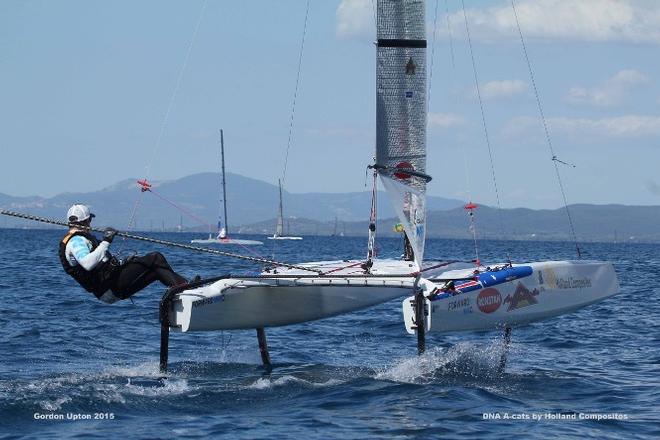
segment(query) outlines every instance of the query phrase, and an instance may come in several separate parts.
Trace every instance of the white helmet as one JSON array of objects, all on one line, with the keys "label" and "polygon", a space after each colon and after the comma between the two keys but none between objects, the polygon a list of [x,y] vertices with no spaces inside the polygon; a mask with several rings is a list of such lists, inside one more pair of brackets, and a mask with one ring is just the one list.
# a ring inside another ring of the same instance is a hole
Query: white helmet
[{"label": "white helmet", "polygon": [[81,204],[73,204],[69,209],[67,213],[67,221],[71,223],[77,223],[82,222],[90,218],[94,218],[95,216],[90,210],[88,206]]}]

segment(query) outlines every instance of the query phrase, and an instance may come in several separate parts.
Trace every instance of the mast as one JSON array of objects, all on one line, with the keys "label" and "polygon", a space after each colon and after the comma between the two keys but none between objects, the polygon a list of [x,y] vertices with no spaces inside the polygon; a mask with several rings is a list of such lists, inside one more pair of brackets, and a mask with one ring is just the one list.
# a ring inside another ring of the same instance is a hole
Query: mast
[{"label": "mast", "polygon": [[376,99],[376,163],[372,166],[383,184],[408,238],[413,251],[415,264],[421,269],[424,251],[426,218],[425,202],[426,198],[426,183],[432,179],[426,172],[426,86],[426,51],[425,2],[421,0],[377,0],[377,38]]},{"label": "mast", "polygon": [[283,235],[283,211],[282,192],[282,188],[281,181],[282,180],[278,179],[279,193],[279,211],[276,229],[275,236],[279,237]]},{"label": "mast", "polygon": [[[229,235],[227,215],[227,205],[226,188],[225,167],[224,144],[223,134],[223,130],[220,128],[221,152],[221,159],[222,181],[222,187],[223,191],[222,194],[223,198],[224,220],[225,236],[228,237]],[[218,225],[219,231],[221,227],[221,218]]]}]

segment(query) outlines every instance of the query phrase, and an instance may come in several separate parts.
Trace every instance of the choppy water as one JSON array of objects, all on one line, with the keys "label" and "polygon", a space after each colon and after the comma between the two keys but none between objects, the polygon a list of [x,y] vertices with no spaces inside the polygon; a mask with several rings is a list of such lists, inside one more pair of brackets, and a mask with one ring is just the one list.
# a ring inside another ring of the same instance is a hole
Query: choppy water
[{"label": "choppy water", "polygon": [[[56,253],[61,231],[0,230],[0,330],[0,437],[5,438],[196,438],[200,437],[255,438],[504,438],[521,437],[566,438],[660,438],[660,339],[659,306],[660,245],[585,244],[585,257],[614,261],[623,291],[619,295],[571,315],[515,330],[506,373],[498,373],[502,336],[494,332],[428,336],[429,351],[421,358],[416,355],[416,341],[403,330],[399,299],[359,313],[267,331],[274,367],[270,375],[262,370],[254,331],[171,334],[169,377],[161,387],[158,381],[159,328],[156,304],[165,289],[156,284],[137,295],[134,305],[127,301],[107,307],[76,286],[61,270]],[[284,262],[355,257],[365,254],[365,239],[344,237],[328,238],[305,237],[301,242],[278,242],[274,254]],[[483,241],[482,261],[503,260],[508,252],[517,261],[573,258],[573,247],[564,243]],[[219,257],[161,248],[175,268],[187,275],[209,276],[255,267]],[[428,240],[427,256],[441,258],[471,258],[469,241]],[[559,420],[555,414],[578,418],[580,414],[624,414],[627,420]],[[398,255],[399,240],[380,240],[384,257]],[[142,252],[156,249],[139,243],[115,243],[112,248]],[[188,242],[190,234],[158,234],[160,238]],[[523,417],[542,414],[542,421],[504,419],[506,414]],[[66,416],[101,417],[106,419],[67,421]],[[257,252],[271,257],[273,243],[269,242]],[[55,415],[65,420],[36,419]],[[499,418],[484,421],[484,413]]]}]

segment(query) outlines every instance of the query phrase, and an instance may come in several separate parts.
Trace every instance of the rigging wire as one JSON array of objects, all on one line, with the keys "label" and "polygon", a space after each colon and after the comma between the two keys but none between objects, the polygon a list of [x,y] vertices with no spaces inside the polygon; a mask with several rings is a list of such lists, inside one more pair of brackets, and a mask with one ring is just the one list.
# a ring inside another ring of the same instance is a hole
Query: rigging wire
[{"label": "rigging wire", "polygon": [[447,28],[449,36],[449,41],[451,60],[452,68],[455,69],[455,54],[453,42],[453,35],[450,20],[448,0],[445,0],[445,6],[446,20]]},{"label": "rigging wire", "polygon": [[[469,211],[469,229],[471,233],[474,245],[475,259],[477,266],[480,264],[479,252],[474,208],[467,208],[471,206],[477,207],[472,202],[470,171],[469,163],[466,148],[464,144],[460,143],[460,148],[463,156],[464,170],[468,203],[464,208]],[[452,83],[455,85],[456,77],[456,71],[455,54],[453,40],[453,34],[450,17],[448,0],[445,0],[445,7],[446,25],[449,38],[449,47],[450,51]],[[454,104],[457,109],[458,106],[458,96],[454,93]]]},{"label": "rigging wire", "polygon": [[[461,0],[469,48],[473,70],[475,85],[481,113],[482,123],[490,160],[491,172],[495,195],[496,195],[498,217],[501,235],[504,235],[504,224],[502,216],[502,210],[499,191],[496,176],[494,160],[487,126],[483,101],[481,96],[475,59],[466,10],[465,5],[465,1]],[[509,252],[507,247],[507,260],[510,260]]]},{"label": "rigging wire", "polygon": [[[147,183],[149,187],[143,186],[143,192],[149,191],[156,196],[156,197],[169,204],[184,215],[194,220],[201,225],[207,227],[210,232],[213,228],[213,226],[207,223],[207,222],[186,209],[182,206],[167,198],[155,191],[153,189],[150,184],[144,181],[143,180],[141,184]],[[237,245],[250,253],[255,256],[259,258],[265,258],[255,250],[250,247],[243,244],[237,243],[232,243]]]},{"label": "rigging wire", "polygon": [[[298,60],[296,79],[291,108],[287,143],[285,153],[285,157],[281,182],[280,187],[280,195],[281,193],[281,187],[285,183],[288,164],[289,151],[291,145],[295,116],[296,105],[300,81],[306,36],[310,4],[310,0],[307,0],[306,5],[305,15]],[[274,240],[271,248],[271,253],[274,259],[276,251],[277,240]]]},{"label": "rigging wire", "polygon": [[306,34],[308,21],[310,0],[307,0],[304,24],[299,55],[297,73],[291,110],[288,136],[282,179],[283,185],[285,181],[288,163],[288,158],[292,137],[295,115],[296,104],[300,80]]},{"label": "rigging wire", "polygon": [[559,170],[558,163],[575,167],[575,165],[559,160],[555,154],[546,119],[543,110],[530,59],[529,58],[519,20],[514,0],[510,0],[515,19],[522,47],[524,55],[527,65],[537,104],[544,131],[546,140],[554,167],[558,183],[563,200],[565,210],[570,228],[574,241],[578,258],[582,257],[577,237],[563,184]]},{"label": "rigging wire", "polygon": [[[469,212],[469,218],[470,222],[469,229],[473,237],[475,256],[475,262],[479,267],[480,263],[478,245],[476,231],[476,225],[474,215],[474,209],[476,205],[472,203],[470,187],[469,170],[466,149],[461,143],[461,149],[464,161],[464,168],[469,202],[465,207]],[[439,0],[435,0],[433,33],[429,79],[427,110],[428,115],[430,112],[430,107],[434,60],[438,14]],[[451,64],[452,82],[454,82],[456,77],[455,58],[453,43],[453,36],[450,19],[448,0],[445,0],[445,5],[446,23],[449,39],[449,44]],[[458,107],[456,94],[454,95],[455,107]]]},{"label": "rigging wire", "polygon": [[[162,139],[177,95],[179,91],[183,77],[187,67],[195,40],[196,40],[198,32],[208,4],[208,0],[204,0],[202,7],[198,16],[192,37],[189,44],[181,67],[178,74],[175,86],[169,100],[160,128],[156,141],[152,150],[151,157],[145,168],[145,180],[149,180],[152,165],[160,148]],[[127,230],[131,230],[134,225],[135,218],[138,209],[141,203],[144,191],[141,191],[138,196],[134,204],[127,226]]]},{"label": "rigging wire", "polygon": [[436,42],[438,11],[439,0],[435,0],[434,17],[434,21],[432,38],[431,51],[431,60],[429,68],[429,75],[427,95],[427,115],[430,111],[431,91],[432,92],[434,59]]},{"label": "rigging wire", "polygon": [[[376,234],[378,213],[377,212],[378,178],[378,170],[375,168],[377,151],[378,147],[375,141],[374,148],[373,164],[368,165],[365,170],[365,189],[367,186],[367,181],[369,168],[373,170],[372,174],[373,178],[370,211],[370,219],[368,229],[367,254],[367,258],[363,267],[365,271],[369,271],[373,264],[373,260],[376,256],[377,252],[376,245]],[[374,41],[378,41],[378,10],[375,0],[371,0],[374,23],[374,29],[375,37]]]},{"label": "rigging wire", "polygon": [[[162,201],[170,205],[184,215],[190,218],[200,225],[208,227],[209,235],[214,227],[208,223],[203,219],[197,216],[182,206],[160,194],[153,189],[153,185],[145,180],[138,180],[138,183],[141,187],[141,193],[145,192],[149,192],[151,193]],[[259,258],[265,258],[255,250],[248,246],[238,243],[232,243],[241,247],[253,255]]]},{"label": "rigging wire", "polygon": [[149,191],[158,198],[170,205],[181,212],[184,215],[192,219],[200,225],[208,227],[209,231],[213,230],[212,229],[212,225],[208,223],[203,219],[202,219],[186,209],[182,206],[167,198],[150,188],[145,191],[140,191],[143,192]]},{"label": "rigging wire", "polygon": [[372,196],[370,213],[370,217],[368,239],[367,266],[368,270],[374,262],[372,260],[376,257],[376,249],[375,240],[377,224],[377,196],[378,174],[375,168],[373,170],[373,177]]}]

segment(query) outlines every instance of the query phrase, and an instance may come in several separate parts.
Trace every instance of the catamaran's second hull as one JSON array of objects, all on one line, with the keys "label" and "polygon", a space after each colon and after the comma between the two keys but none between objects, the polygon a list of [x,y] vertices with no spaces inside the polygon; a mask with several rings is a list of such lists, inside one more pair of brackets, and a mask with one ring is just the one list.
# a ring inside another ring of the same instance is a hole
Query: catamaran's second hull
[{"label": "catamaran's second hull", "polygon": [[[491,329],[522,325],[566,314],[602,300],[619,292],[619,286],[616,274],[611,263],[591,261],[546,261],[513,266],[512,271],[520,273],[522,268],[528,271],[524,276],[509,280],[503,277],[501,283],[488,284],[489,273],[485,272],[479,277],[486,282],[473,282],[468,288],[472,291],[462,292],[431,301],[426,300],[427,319],[425,329],[434,332],[448,332]],[[404,320],[409,333],[414,333],[414,317],[413,296],[403,301]],[[492,273],[493,279],[503,271]]]}]

